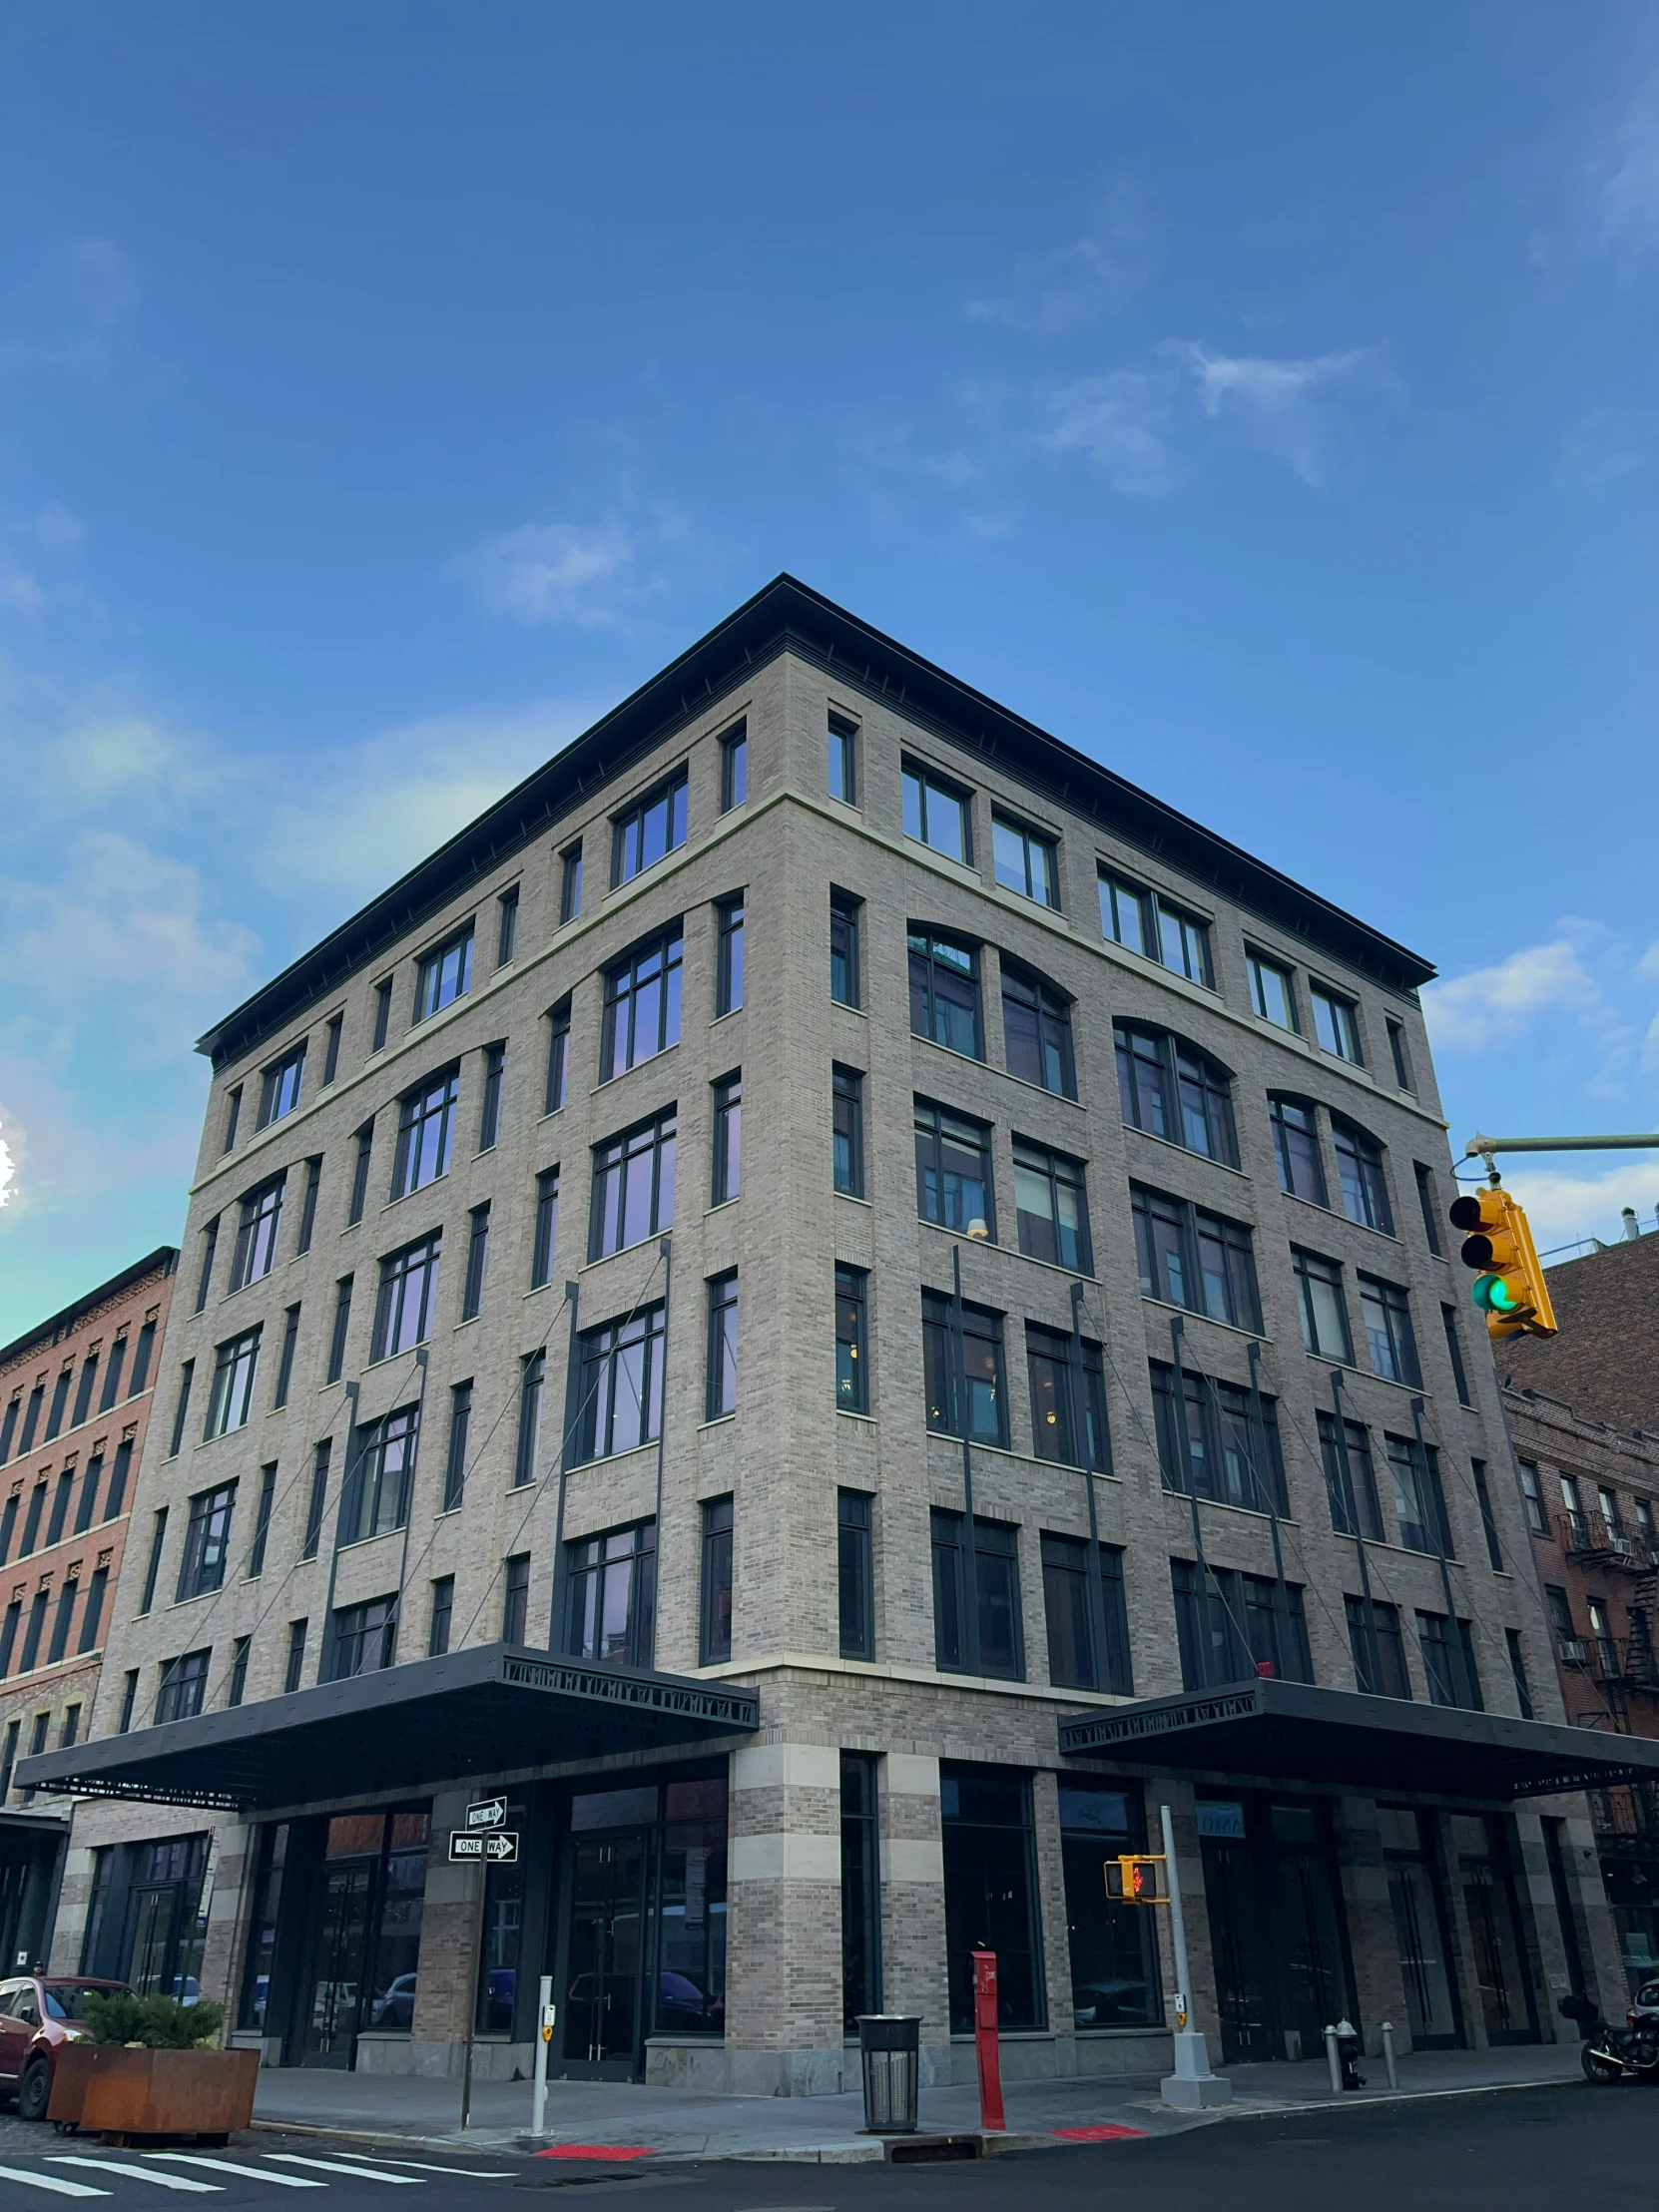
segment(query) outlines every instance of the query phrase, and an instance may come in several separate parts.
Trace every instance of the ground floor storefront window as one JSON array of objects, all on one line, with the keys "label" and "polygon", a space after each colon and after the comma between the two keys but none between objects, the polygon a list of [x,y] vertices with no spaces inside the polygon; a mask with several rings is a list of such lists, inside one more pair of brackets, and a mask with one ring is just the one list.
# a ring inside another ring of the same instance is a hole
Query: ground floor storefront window
[{"label": "ground floor storefront window", "polygon": [[1431,1820],[1412,1808],[1379,1806],[1378,1813],[1412,2048],[1453,2048],[1463,2039],[1455,1978],[1449,1967],[1450,1943],[1445,1899]]},{"label": "ground floor storefront window", "polygon": [[996,1952],[999,2025],[1004,2029],[1034,2029],[1046,2026],[1046,2005],[1041,1968],[1030,1775],[1009,1768],[943,1763],[940,1780],[950,2029],[955,2034],[973,2029],[973,1950],[986,1949]]},{"label": "ground floor storefront window", "polygon": [[1506,1824],[1490,1815],[1454,1814],[1448,1816],[1449,1842],[1469,1932],[1472,1970],[1488,2043],[1505,2044],[1538,2041],[1539,2031],[1524,1947]]},{"label": "ground floor storefront window", "polygon": [[169,1994],[189,2004],[198,2000],[207,1923],[210,1836],[201,1834],[104,1848],[97,1850],[80,1969],[85,1974],[128,1981],[141,1994]]},{"label": "ground floor storefront window", "polygon": [[1113,1902],[1106,1893],[1105,1864],[1122,1854],[1146,1851],[1146,1819],[1140,1785],[1110,1785],[1062,1775],[1059,1786],[1059,1809],[1074,2017],[1078,2030],[1160,2024],[1163,2012],[1156,1940],[1156,1912],[1148,1907]]},{"label": "ground floor storefront window", "polygon": [[1225,2061],[1311,2058],[1320,2054],[1324,2024],[1356,2011],[1353,1974],[1328,1807],[1323,1801],[1279,1800],[1244,1794],[1198,1798],[1197,1815]]}]

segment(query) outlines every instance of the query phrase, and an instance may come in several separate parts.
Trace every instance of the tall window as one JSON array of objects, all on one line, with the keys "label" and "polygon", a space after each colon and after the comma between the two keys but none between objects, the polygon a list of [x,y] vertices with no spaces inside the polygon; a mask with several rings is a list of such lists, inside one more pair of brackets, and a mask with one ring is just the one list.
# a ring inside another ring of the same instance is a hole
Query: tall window
[{"label": "tall window", "polygon": [[237,1240],[233,1256],[230,1288],[233,1293],[270,1274],[274,1266],[285,1181],[285,1171],[264,1184],[242,1199]]},{"label": "tall window", "polygon": [[1535,1534],[1544,1535],[1548,1533],[1548,1518],[1541,1492],[1537,1464],[1521,1458],[1517,1463],[1520,1485],[1529,1529]]},{"label": "tall window", "polygon": [[1019,1249],[1024,1254],[1080,1275],[1093,1273],[1083,1163],[1016,1135],[1013,1140],[1014,1188]]},{"label": "tall window", "polygon": [[1231,1075],[1222,1064],[1166,1031],[1119,1023],[1114,1030],[1121,1105],[1126,1124],[1236,1168],[1240,1164],[1231,1099]]},{"label": "tall window", "polygon": [[302,1041],[262,1073],[261,1100],[256,1127],[262,1129],[292,1111],[299,1104],[305,1058],[306,1044]]},{"label": "tall window", "polygon": [[477,1150],[483,1152],[493,1148],[499,1139],[501,1102],[504,1076],[505,1042],[497,1041],[484,1047],[482,1072],[483,1076]]},{"label": "tall window", "polygon": [[849,806],[856,806],[858,781],[856,751],[857,735],[856,724],[831,712],[828,719],[827,748],[827,787],[830,796]]},{"label": "tall window", "polygon": [[505,1642],[523,1644],[527,1639],[527,1619],[530,1567],[530,1554],[524,1553],[508,1557],[504,1563],[502,1638]]},{"label": "tall window", "polygon": [[1281,1190],[1323,1208],[1329,1203],[1319,1139],[1316,1107],[1306,1100],[1270,1094],[1270,1121]]},{"label": "tall window", "polygon": [[1363,1273],[1357,1276],[1364,1330],[1373,1373],[1388,1380],[1420,1388],[1421,1375],[1405,1290]]},{"label": "tall window", "polygon": [[1062,1686],[1132,1695],[1133,1684],[1120,1546],[1098,1545],[1102,1621],[1097,1625],[1088,1543],[1084,1539],[1044,1532],[1041,1537],[1041,1557],[1050,1682]]},{"label": "tall window", "polygon": [[355,1429],[341,1498],[338,1541],[342,1546],[402,1528],[408,1517],[418,1433],[418,1408],[412,1405],[397,1409],[375,1422]]},{"label": "tall window", "polygon": [[1482,1704],[1473,1655],[1471,1624],[1466,1620],[1449,1621],[1444,1614],[1419,1610],[1416,1614],[1419,1648],[1431,1703],[1436,1705],[1481,1710]]},{"label": "tall window", "polygon": [[1364,1423],[1344,1418],[1340,1426],[1336,1414],[1321,1409],[1316,1416],[1333,1529],[1342,1534],[1359,1535],[1381,1542],[1385,1538],[1369,1431]]},{"label": "tall window", "polygon": [[1309,1353],[1349,1366],[1355,1364],[1340,1265],[1326,1258],[1294,1247],[1292,1253],[1305,1348]]},{"label": "tall window", "polygon": [[302,1680],[305,1654],[306,1635],[308,1623],[304,1618],[289,1622],[288,1641],[284,1672],[284,1692],[290,1694],[298,1690]]},{"label": "tall window", "polygon": [[376,983],[374,990],[374,1007],[372,1033],[371,1055],[383,1049],[387,1041],[393,985],[393,978],[387,977]]},{"label": "tall window", "polygon": [[707,1665],[729,1660],[732,1655],[733,1561],[733,1498],[729,1496],[704,1502],[702,1509],[702,1558],[700,1624],[700,1664]]},{"label": "tall window", "polygon": [[628,881],[686,841],[688,822],[688,772],[682,767],[673,777],[650,792],[623,813],[613,818],[612,888]]},{"label": "tall window", "polygon": [[243,1095],[243,1085],[237,1085],[226,1094],[224,1127],[222,1151],[228,1153],[235,1147]]},{"label": "tall window", "polygon": [[278,1462],[267,1463],[261,1470],[261,1484],[256,1511],[256,1518],[247,1571],[248,1578],[256,1579],[263,1574],[275,1501]]},{"label": "tall window", "polygon": [[381,1260],[370,1356],[371,1363],[399,1356],[429,1339],[433,1325],[441,1249],[441,1232],[436,1232]]},{"label": "tall window", "polygon": [[323,1523],[331,1458],[331,1439],[325,1437],[315,1444],[300,1559],[314,1558],[317,1553]]},{"label": "tall window", "polygon": [[321,1087],[326,1088],[336,1080],[344,1015],[341,1011],[328,1018],[325,1029],[325,1053]]},{"label": "tall window", "polygon": [[473,1382],[469,1380],[451,1386],[450,1413],[446,1452],[442,1511],[456,1511],[463,1503],[473,1390]]},{"label": "tall window", "polygon": [[1299,1028],[1293,971],[1282,964],[1252,950],[1248,952],[1248,959],[1252,1004],[1258,1015],[1283,1029],[1295,1033]]},{"label": "tall window", "polygon": [[941,1671],[967,1671],[1021,1681],[1025,1675],[1017,1555],[1017,1528],[975,1515],[973,1526],[976,1648],[970,1648],[967,1633],[970,1599],[967,1582],[963,1514],[934,1507],[931,1522],[936,1667]]},{"label": "tall window", "polygon": [[1315,985],[1310,989],[1317,1040],[1325,1051],[1352,1064],[1364,1064],[1360,1045],[1357,1009],[1353,1001]]},{"label": "tall window", "polygon": [[325,1678],[334,1682],[381,1670],[394,1664],[398,1598],[391,1595],[336,1609],[332,1612]]},{"label": "tall window", "polygon": [[745,803],[747,795],[747,725],[740,724],[736,729],[725,734],[720,741],[721,764],[721,810],[724,814]]},{"label": "tall window", "polygon": [[1036,1457],[1055,1462],[1109,1473],[1111,1463],[1103,1383],[1101,1347],[1083,1340],[1081,1370],[1077,1363],[1077,1342],[1071,1336],[1027,1322],[1026,1327],[1027,1362],[1033,1424],[1033,1446]]},{"label": "tall window", "polygon": [[989,1125],[953,1113],[929,1100],[915,1099],[914,1122],[918,1213],[921,1218],[952,1230],[994,1236],[995,1219],[992,1193]]},{"label": "tall window", "polygon": [[1184,1687],[1190,1690],[1248,1679],[1262,1673],[1304,1683],[1313,1681],[1302,1587],[1288,1583],[1282,1593],[1275,1579],[1212,1566],[1205,1576],[1193,1562],[1171,1559],[1171,1573]]},{"label": "tall window", "polygon": [[370,1119],[355,1132],[355,1154],[348,1212],[348,1226],[360,1222],[365,1208],[372,1148],[373,1123]]},{"label": "tall window", "polygon": [[1414,1087],[1412,1079],[1404,1029],[1400,1023],[1388,1018],[1386,1024],[1391,1059],[1396,1081],[1401,1090],[1411,1091]]},{"label": "tall window", "polygon": [[994,1949],[998,1962],[998,2008],[1002,2027],[1036,2028],[1046,2024],[1037,1905],[1038,1889],[1029,1775],[979,1764],[955,1766],[941,1763],[940,1776],[949,2028],[966,2033],[973,2025],[974,1948]]},{"label": "tall window", "polygon": [[83,1362],[75,1396],[75,1403],[70,1425],[75,1428],[87,1419],[100,1358],[99,1351],[95,1349]]},{"label": "tall window", "polygon": [[1004,959],[1001,963],[1005,1053],[1009,1073],[1068,1099],[1076,1097],[1070,1001],[1041,978]]},{"label": "tall window", "polygon": [[560,1168],[556,1165],[538,1174],[536,1188],[536,1209],[532,1248],[531,1289],[538,1289],[551,1281],[556,1241],[560,1185]]},{"label": "tall window", "polygon": [[708,1283],[708,1330],[706,1387],[706,1418],[713,1421],[734,1413],[737,1408],[738,1357],[738,1272],[729,1271]]},{"label": "tall window", "polygon": [[673,1224],[677,1130],[676,1108],[672,1107],[594,1150],[594,1176],[590,1228],[590,1262],[638,1243]]},{"label": "tall window", "polygon": [[679,1042],[683,935],[679,924],[637,949],[607,972],[601,1059],[601,1080],[610,1080],[632,1067]]},{"label": "tall window", "polygon": [[[217,1216],[208,1222],[202,1234],[202,1258],[198,1281],[195,1310],[199,1314],[205,1310],[211,1291],[220,1221]],[[56,1434],[61,1423],[64,1398],[67,1394],[67,1372],[55,1389],[54,1396],[45,1431],[45,1440],[50,1441]],[[25,1451],[30,1447],[27,1441],[23,1447]]]},{"label": "tall window", "polygon": [[1098,892],[1103,935],[1135,952],[1156,958],[1157,954],[1152,925],[1152,901],[1150,893],[1101,867],[1098,874]]},{"label": "tall window", "polygon": [[[548,1010],[548,1059],[544,1098],[544,1112],[549,1114],[561,1110],[566,1102],[571,1018],[571,1000],[568,995]],[[641,1052],[639,1057],[650,1057],[651,1053]]]},{"label": "tall window", "polygon": [[447,1575],[432,1580],[428,1642],[428,1656],[444,1655],[449,1650],[454,1608],[454,1576]]},{"label": "tall window", "polygon": [[1056,840],[1032,829],[993,813],[992,822],[993,866],[996,882],[1053,909],[1060,907]]},{"label": "tall window", "polygon": [[1464,1405],[1470,1405],[1472,1401],[1462,1356],[1455,1309],[1449,1305],[1441,1304],[1441,1314],[1448,1358],[1452,1371],[1454,1385],[1459,1402]]},{"label": "tall window", "polygon": [[1413,1171],[1426,1243],[1431,1254],[1441,1257],[1442,1249],[1439,1220],[1439,1208],[1432,1170],[1422,1162],[1413,1163]]},{"label": "tall window", "polygon": [[193,1384],[195,1362],[190,1361],[183,1364],[180,1375],[180,1383],[169,1456],[177,1456],[182,1447]]},{"label": "tall window", "polygon": [[579,916],[581,898],[582,852],[581,839],[561,851],[558,920],[561,928]]},{"label": "tall window", "polygon": [[1265,1396],[1259,1399],[1260,1419],[1250,1391],[1183,1369],[1182,1396],[1176,1399],[1173,1369],[1168,1363],[1150,1362],[1149,1367],[1161,1476],[1166,1489],[1264,1513],[1272,1507],[1284,1515],[1288,1509],[1276,1400]]},{"label": "tall window", "polygon": [[[1357,1686],[1361,1692],[1409,1701],[1412,1693],[1400,1629],[1398,1609],[1393,1604],[1372,1599],[1369,1626],[1365,1598],[1349,1594],[1344,1601]],[[1375,1641],[1375,1664],[1371,1649]]]},{"label": "tall window", "polygon": [[455,1065],[402,1096],[390,1196],[394,1201],[426,1186],[448,1171],[454,1116],[458,1094],[459,1070]]},{"label": "tall window", "polygon": [[578,1457],[585,1461],[623,1453],[654,1439],[661,1433],[665,1308],[660,1302],[627,1319],[609,1323],[580,1337],[580,1400]]},{"label": "tall window", "polygon": [[1479,1458],[1472,1458],[1470,1463],[1483,1535],[1487,1550],[1489,1562],[1494,1572],[1504,1572],[1504,1562],[1489,1490],[1486,1463]]},{"label": "tall window", "polygon": [[866,1415],[869,1408],[867,1338],[867,1271],[838,1264],[834,1271],[836,1409]]},{"label": "tall window", "polygon": [[740,1071],[735,1071],[713,1085],[713,1137],[711,1205],[719,1206],[737,1198],[741,1191],[742,1086]]},{"label": "tall window", "polygon": [[177,1601],[184,1602],[221,1589],[224,1580],[237,1488],[235,1481],[192,1498],[177,1591]]},{"label": "tall window", "polygon": [[871,1754],[840,1753],[841,1985],[844,2034],[856,2035],[859,2015],[881,2011],[880,1878],[876,1760]]},{"label": "tall window", "polygon": [[545,1350],[538,1350],[522,1360],[519,1395],[519,1415],[513,1487],[524,1487],[533,1484],[538,1477],[541,1409],[545,1388],[546,1359]]},{"label": "tall window", "polygon": [[163,1662],[155,1713],[156,1725],[197,1716],[203,1710],[208,1681],[211,1649],[203,1649]]},{"label": "tall window", "polygon": [[872,1499],[868,1493],[842,1488],[837,1491],[837,1571],[839,1651],[841,1656],[865,1660],[874,1659],[873,1604]]},{"label": "tall window", "polygon": [[491,1208],[488,1201],[470,1210],[467,1256],[461,1314],[462,1322],[474,1320],[480,1314],[487,1269]]},{"label": "tall window", "polygon": [[1174,1196],[1131,1184],[1131,1193],[1142,1295],[1258,1334],[1262,1327],[1250,1229]]},{"label": "tall window", "polygon": [[1001,1448],[1008,1447],[1007,1412],[1001,1314],[963,1303],[960,1308],[960,1346],[952,1298],[925,1290],[922,1294],[924,1374],[928,1428]]},{"label": "tall window", "polygon": [[1158,932],[1158,956],[1166,967],[1205,987],[1213,987],[1209,924],[1201,918],[1175,905],[1160,895],[1156,901]]},{"label": "tall window", "polygon": [[919,764],[905,762],[902,771],[902,815],[904,834],[965,865],[972,860],[967,794]]},{"label": "tall window", "polygon": [[569,1543],[566,1547],[566,1607],[564,1649],[570,1657],[649,1668],[653,1657],[656,1568],[656,1521],[647,1521]]},{"label": "tall window", "polygon": [[863,1098],[863,1074],[836,1063],[832,1070],[832,1164],[833,1188],[840,1193],[861,1199],[864,1195]]},{"label": "tall window", "polygon": [[1382,1147],[1374,1138],[1351,1122],[1332,1115],[1332,1131],[1345,1214],[1352,1221],[1392,1236],[1393,1224],[1383,1170]]},{"label": "tall window", "polygon": [[833,1000],[853,1009],[861,1005],[859,943],[862,901],[843,891],[832,890],[830,896],[830,993]]},{"label": "tall window", "polygon": [[419,961],[417,970],[413,1019],[418,1022],[433,1015],[462,996],[469,988],[473,946],[473,928],[470,922]]},{"label": "tall window", "polygon": [[1419,1444],[1415,1438],[1386,1435],[1385,1446],[1391,1476],[1399,1541],[1405,1548],[1452,1557],[1438,1467],[1438,1457],[1433,1447]]},{"label": "tall window", "polygon": [[498,967],[511,963],[515,958],[520,899],[520,885],[513,884],[500,894],[497,901],[497,938],[496,963]]},{"label": "tall window", "polygon": [[205,1436],[210,1440],[246,1425],[251,1415],[253,1389],[262,1332],[258,1327],[218,1347]]},{"label": "tall window", "polygon": [[298,1257],[309,1251],[313,1237],[322,1163],[322,1156],[311,1156],[305,1160],[305,1180],[295,1252]]},{"label": "tall window", "polygon": [[1536,1716],[1529,1685],[1521,1639],[1518,1631],[1512,1627],[1505,1629],[1504,1633],[1512,1680],[1516,1695],[1519,1717],[1530,1720]]},{"label": "tall window", "polygon": [[911,1031],[964,1056],[983,1060],[984,1050],[977,951],[971,947],[924,930],[912,929],[907,936]]},{"label": "tall window", "polygon": [[741,894],[721,901],[717,907],[718,925],[716,996],[715,1010],[717,1019],[739,1008],[744,1004],[745,902]]},{"label": "tall window", "polygon": [[337,1280],[335,1305],[330,1340],[330,1347],[325,1382],[332,1383],[341,1378],[346,1355],[353,1284],[353,1276],[347,1275]]}]

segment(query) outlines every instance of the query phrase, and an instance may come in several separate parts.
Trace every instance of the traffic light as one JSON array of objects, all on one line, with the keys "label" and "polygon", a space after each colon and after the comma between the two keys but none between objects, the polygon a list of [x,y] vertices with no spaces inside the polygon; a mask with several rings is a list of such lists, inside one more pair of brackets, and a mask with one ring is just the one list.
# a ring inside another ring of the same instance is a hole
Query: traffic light
[{"label": "traffic light", "polygon": [[1122,1855],[1105,1862],[1104,1870],[1106,1894],[1110,1901],[1143,1904],[1157,1904],[1166,1901],[1160,1890],[1160,1870],[1164,1863],[1161,1855]]},{"label": "traffic light", "polygon": [[1466,1234],[1459,1254],[1464,1264],[1478,1272],[1470,1295],[1485,1317],[1489,1337],[1497,1340],[1525,1333],[1549,1337],[1558,1333],[1545,1281],[1523,1210],[1502,1188],[1487,1187],[1458,1198],[1448,1210],[1452,1225]]}]

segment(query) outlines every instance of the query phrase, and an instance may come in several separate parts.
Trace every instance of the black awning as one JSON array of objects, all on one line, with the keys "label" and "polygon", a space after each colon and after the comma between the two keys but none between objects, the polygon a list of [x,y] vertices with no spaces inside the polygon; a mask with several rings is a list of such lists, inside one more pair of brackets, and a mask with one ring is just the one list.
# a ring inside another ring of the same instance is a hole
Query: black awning
[{"label": "black awning", "polygon": [[1601,1787],[1640,1778],[1659,1779],[1659,1741],[1310,1686],[1272,1677],[1061,1719],[1058,1745],[1063,1756],[1108,1758],[1140,1766],[1205,1770],[1278,1782],[1330,1783],[1375,1790],[1485,1800],[1507,1800]]},{"label": "black awning", "polygon": [[639,1670],[587,1665],[497,1642],[46,1754],[20,1762],[13,1781],[42,1791],[243,1811],[428,1787],[442,1782],[751,1732],[759,1726],[759,1695],[747,1688]]}]

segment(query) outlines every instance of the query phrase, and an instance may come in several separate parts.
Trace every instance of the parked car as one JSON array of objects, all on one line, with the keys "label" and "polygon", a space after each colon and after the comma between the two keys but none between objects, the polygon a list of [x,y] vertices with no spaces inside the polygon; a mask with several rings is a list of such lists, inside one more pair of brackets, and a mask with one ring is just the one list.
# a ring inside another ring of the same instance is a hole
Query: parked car
[{"label": "parked car", "polygon": [[29,1977],[0,1980],[0,2096],[14,2095],[21,2118],[43,2120],[49,2103],[57,2052],[67,2041],[84,2039],[88,2032],[83,2017],[87,1994],[106,1994],[128,1988],[122,1981],[69,1977]]}]

